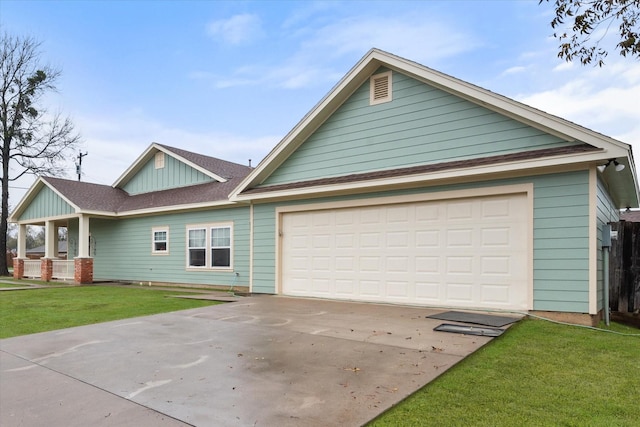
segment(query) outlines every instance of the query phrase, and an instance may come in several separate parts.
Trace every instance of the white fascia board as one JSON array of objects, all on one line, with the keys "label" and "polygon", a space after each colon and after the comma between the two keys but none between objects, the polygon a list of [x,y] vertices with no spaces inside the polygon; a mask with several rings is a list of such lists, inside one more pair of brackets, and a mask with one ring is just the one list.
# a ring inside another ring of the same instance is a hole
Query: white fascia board
[{"label": "white fascia board", "polygon": [[54,222],[62,220],[66,220],[79,217],[77,213],[69,214],[49,217],[35,218],[30,219],[26,220],[17,221],[13,221],[13,223],[17,224],[34,225],[43,224],[48,221],[54,221]]},{"label": "white fascia board", "polygon": [[18,223],[15,217],[23,212],[24,209],[30,204],[41,189],[45,186],[47,187],[66,202],[70,206],[77,212],[80,208],[73,203],[53,186],[45,180],[47,178],[39,177],[32,185],[8,218],[8,222]]},{"label": "white fascia board", "polygon": [[206,175],[219,182],[227,182],[227,179],[204,168],[195,164],[176,153],[159,145],[156,147],[161,151],[162,151],[166,154],[171,156],[179,160],[192,168],[197,170]]},{"label": "white fascia board", "polygon": [[153,149],[158,150],[162,147],[155,143],[151,143],[147,148],[119,177],[112,185],[113,188],[118,188],[123,182],[127,181],[129,177],[139,170],[141,166],[143,161],[151,158],[150,154]]},{"label": "white fascia board", "polygon": [[77,212],[80,208],[72,202],[66,196],[59,192],[56,188],[46,181],[46,177],[45,179],[43,179],[44,184],[60,197],[68,204]]},{"label": "white fascia board", "polygon": [[371,60],[376,50],[372,49],[330,90],[328,94],[301,119],[296,125],[236,188],[229,196],[231,200],[235,200],[236,196],[249,187],[258,183],[269,175],[274,170],[314,131],[361,85],[373,72],[383,64]]},{"label": "white fascia board", "polygon": [[378,52],[382,56],[381,60],[399,72],[410,73],[417,79],[475,103],[510,117],[519,121],[523,121],[532,126],[569,140],[578,140],[599,148],[607,149],[611,145],[626,149],[630,145],[574,123],[488,90],[405,59],[389,54]]},{"label": "white fascia board", "polygon": [[224,200],[222,201],[207,203],[200,203],[181,205],[166,206],[154,208],[149,208],[118,212],[112,212],[88,210],[80,211],[77,213],[92,216],[97,216],[115,218],[123,218],[135,216],[152,215],[157,215],[172,212],[180,211],[199,210],[211,208],[219,208],[241,206],[241,204]]},{"label": "white fascia board", "polygon": [[35,196],[40,188],[45,185],[41,177],[38,177],[18,203],[14,209],[11,213],[8,218],[8,222],[13,223],[18,223],[15,217],[22,213],[22,212]]},{"label": "white fascia board", "polygon": [[416,63],[373,48],[355,65],[325,97],[310,111],[236,188],[229,196],[232,201],[247,199],[240,195],[242,191],[261,182],[271,173],[325,120],[337,109],[342,102],[380,66],[385,66],[401,73],[407,73],[418,80],[436,87],[502,114],[569,141],[577,140],[602,149],[609,154],[609,158],[627,157],[633,163],[629,145],[524,104]]},{"label": "white fascia board", "polygon": [[[415,184],[424,184],[452,180],[460,181],[480,176],[486,176],[488,180],[500,174],[540,174],[544,170],[548,171],[552,168],[565,171],[582,168],[578,165],[601,162],[603,158],[602,151],[597,153],[566,155],[538,160],[523,160],[495,165],[475,166],[476,167],[454,169],[438,172],[428,172],[408,175],[367,180],[349,183],[332,184],[294,189],[290,189],[253,194],[240,194],[235,197],[235,201],[262,201],[270,199],[296,198],[312,196],[316,197],[333,193],[342,193],[373,188],[375,192],[379,187],[400,187]],[[574,161],[566,162],[571,157]]]}]

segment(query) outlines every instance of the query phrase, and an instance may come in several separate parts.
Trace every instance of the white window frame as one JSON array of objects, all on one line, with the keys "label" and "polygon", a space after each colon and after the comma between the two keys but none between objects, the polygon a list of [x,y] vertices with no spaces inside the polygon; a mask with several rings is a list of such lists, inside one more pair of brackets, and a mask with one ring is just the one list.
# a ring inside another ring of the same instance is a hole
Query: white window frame
[{"label": "white window frame", "polygon": [[[185,257],[186,269],[193,271],[233,271],[234,238],[232,222],[224,222],[222,223],[211,223],[187,225],[186,230],[186,239],[185,246],[186,252]],[[214,246],[212,243],[212,229],[229,229],[229,246]],[[229,266],[213,266],[213,249],[229,249]],[[191,230],[205,230],[205,247],[192,247],[189,246],[189,235]],[[204,249],[205,253],[204,266],[194,266],[190,265],[190,249]]]},{"label": "white window frame", "polygon": [[[380,73],[370,76],[370,105],[375,105],[392,101],[393,100],[392,93],[393,84],[392,79],[392,71],[388,71],[386,72]],[[388,83],[388,91],[387,96],[378,98],[375,97],[376,93],[375,88],[375,81],[382,78],[386,78]]]},{"label": "white window frame", "polygon": [[[152,255],[169,255],[169,226],[162,226],[160,227],[153,227],[151,235]],[[165,242],[166,246],[165,250],[160,250],[156,249],[156,243],[162,242],[162,240],[156,240],[156,233],[160,232],[164,232],[166,237]]]}]

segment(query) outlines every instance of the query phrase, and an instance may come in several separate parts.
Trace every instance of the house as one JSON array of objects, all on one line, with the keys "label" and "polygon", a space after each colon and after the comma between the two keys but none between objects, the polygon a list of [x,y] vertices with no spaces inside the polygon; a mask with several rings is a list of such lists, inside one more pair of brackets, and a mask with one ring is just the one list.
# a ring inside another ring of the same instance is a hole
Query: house
[{"label": "house", "polygon": [[[45,246],[43,245],[37,247],[26,250],[26,257],[30,259],[39,259],[45,256]],[[57,249],[57,253],[53,253],[55,258],[67,259],[67,240],[62,240],[58,242]]]},{"label": "house", "polygon": [[630,222],[640,222],[640,211],[638,210],[626,210],[626,211],[620,213],[620,220]]},{"label": "house", "polygon": [[78,282],[98,277],[119,280],[243,285],[258,293],[431,306],[556,313],[586,322],[595,322],[603,308],[602,226],[619,218],[619,209],[638,207],[639,194],[631,146],[614,139],[387,52],[373,49],[297,124],[254,170],[159,144],[152,144],[111,187],[40,177],[17,207],[11,219],[21,225],[46,224],[48,230],[65,224],[79,243],[73,255]]}]

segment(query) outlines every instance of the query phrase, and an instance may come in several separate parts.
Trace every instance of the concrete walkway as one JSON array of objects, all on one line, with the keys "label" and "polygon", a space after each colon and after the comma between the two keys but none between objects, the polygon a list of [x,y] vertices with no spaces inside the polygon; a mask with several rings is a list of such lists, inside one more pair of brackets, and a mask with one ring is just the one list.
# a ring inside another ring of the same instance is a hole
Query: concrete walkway
[{"label": "concrete walkway", "polygon": [[267,296],[253,296],[226,304],[67,329],[0,340],[0,425],[5,426],[287,426],[353,426],[362,425],[420,388],[490,340],[486,337],[434,332],[433,328],[444,322],[424,317],[443,310]]}]

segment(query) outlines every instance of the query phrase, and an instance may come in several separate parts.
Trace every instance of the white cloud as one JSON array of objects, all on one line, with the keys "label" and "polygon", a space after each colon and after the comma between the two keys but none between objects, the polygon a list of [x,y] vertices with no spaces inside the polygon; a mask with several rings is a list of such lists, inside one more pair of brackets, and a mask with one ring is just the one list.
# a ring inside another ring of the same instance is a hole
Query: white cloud
[{"label": "white cloud", "polygon": [[246,44],[262,37],[263,33],[261,20],[257,15],[251,14],[240,14],[225,20],[217,20],[209,23],[207,27],[207,33],[215,39],[219,39],[229,44],[234,45]]},{"label": "white cloud", "polygon": [[[151,143],[155,142],[246,165],[250,158],[254,167],[276,144],[281,137],[267,135],[255,138],[234,134],[217,132],[213,130],[200,133],[173,127],[148,117],[140,111],[129,111],[128,114],[108,117],[104,115],[97,117],[84,116],[76,118],[78,126],[85,135],[89,135],[84,148],[90,154],[83,159],[83,181],[112,185]],[[73,168],[73,159],[70,159],[70,168]],[[71,180],[75,177],[71,174]]]},{"label": "white cloud", "polygon": [[[343,76],[346,69],[341,66],[345,61],[349,64],[372,48],[376,47],[422,63],[429,64],[451,57],[474,48],[478,43],[468,41],[477,39],[453,25],[448,25],[435,17],[430,21],[411,16],[389,18],[385,17],[360,16],[356,18],[346,18],[321,24],[314,28],[307,22],[303,32],[291,27],[297,23],[305,25],[299,18],[286,20],[286,28],[299,38],[299,45],[296,52],[272,65],[265,64],[239,67],[229,76],[210,76],[216,88],[264,84],[285,89],[296,89],[329,82],[335,83]],[[201,71],[191,75],[203,77],[207,73]]]},{"label": "white cloud", "polygon": [[638,99],[640,99],[640,64],[622,60],[617,62],[611,62],[602,67],[581,67],[573,70],[550,89],[535,93],[523,94],[515,98],[527,104],[576,123],[631,145],[635,154],[640,153],[640,121],[638,117]]},{"label": "white cloud", "polygon": [[552,71],[564,71],[569,70],[573,68],[573,62],[568,62],[566,61],[561,63],[552,69],[554,70]]},{"label": "white cloud", "polygon": [[416,16],[386,17],[370,17],[362,16],[343,19],[318,29],[312,37],[302,43],[301,50],[323,53],[330,57],[349,55],[354,53],[363,54],[373,47],[376,47],[419,62],[429,63],[473,49],[477,44],[471,36],[452,24],[447,24],[442,20],[435,17],[431,20],[426,20]]},{"label": "white cloud", "polygon": [[525,72],[527,68],[523,66],[515,66],[507,69],[501,74],[504,75],[520,73]]}]

